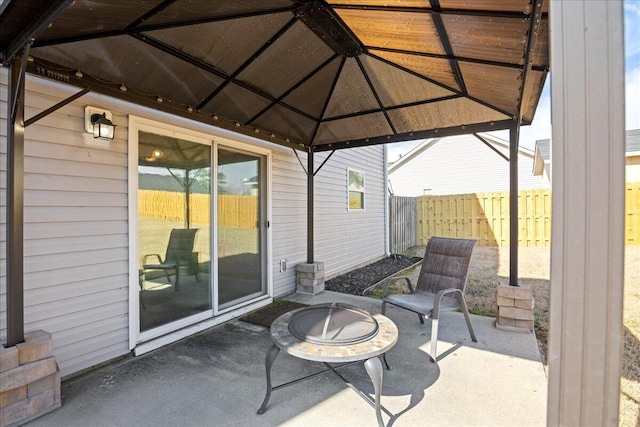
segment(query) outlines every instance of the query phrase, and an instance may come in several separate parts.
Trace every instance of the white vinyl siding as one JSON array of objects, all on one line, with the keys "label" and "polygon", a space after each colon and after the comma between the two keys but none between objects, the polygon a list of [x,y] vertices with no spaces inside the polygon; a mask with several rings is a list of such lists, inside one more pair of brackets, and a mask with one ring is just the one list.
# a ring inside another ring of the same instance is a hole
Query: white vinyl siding
[{"label": "white vinyl siding", "polygon": [[[128,156],[127,152],[128,116],[132,114],[209,134],[215,139],[216,135],[270,149],[272,153],[271,201],[272,271],[273,296],[278,298],[296,290],[295,265],[307,261],[307,176],[292,150],[243,136],[232,135],[211,127],[131,105],[99,95],[87,94],[27,128],[25,135],[25,180],[24,241],[25,332],[40,329],[52,333],[55,357],[64,376],[129,353],[129,315]],[[383,257],[385,253],[384,207],[385,199],[383,147],[369,147],[336,152],[315,177],[315,260],[324,263],[327,278]],[[75,93],[79,89],[27,76],[26,114],[29,118]],[[84,108],[87,104],[112,111],[117,137],[112,141],[97,140],[84,131]],[[347,166],[366,174],[366,210],[348,212],[345,173]],[[7,69],[0,69],[1,102],[0,153],[2,210],[6,205],[6,121]],[[6,219],[3,213],[0,238],[0,337],[6,338]],[[330,153],[315,154],[316,170]],[[288,259],[288,271],[280,272],[281,259]],[[302,162],[306,168],[307,154],[299,153]]]},{"label": "white vinyl siding", "polygon": [[[381,258],[385,255],[385,236],[384,221],[385,199],[383,147],[357,148],[335,152],[315,176],[315,243],[314,260],[324,262],[326,279]],[[295,265],[307,262],[307,177],[297,159],[291,151],[276,150],[273,157],[273,221],[273,272],[274,296],[278,297],[295,291]],[[366,178],[366,210],[348,211],[348,196],[345,173],[347,167],[363,172]],[[316,171],[328,156],[330,152],[321,152],[314,155]],[[283,258],[288,260],[288,270],[280,273],[280,262]],[[299,153],[302,164],[307,168],[307,154]]]},{"label": "white vinyl siding", "polygon": [[[55,354],[63,376],[127,353],[128,325],[127,151],[126,147],[127,121],[125,114],[114,114],[116,137],[113,141],[96,140],[84,131],[84,106],[88,103],[100,103],[97,99],[86,96],[56,111],[27,128],[25,132],[24,215],[24,280],[25,332],[42,329],[52,333]],[[76,88],[63,88],[28,77],[27,84],[25,118],[31,117],[76,92]],[[6,272],[4,268],[6,235],[2,233],[2,274],[1,335],[6,337]],[[6,126],[2,126],[3,201],[6,199]],[[6,124],[7,71],[2,73],[2,123]]]},{"label": "white vinyl siding", "polygon": [[[422,145],[390,167],[389,178],[395,195],[415,197],[425,195],[442,195],[500,191],[508,191],[510,178],[509,173],[509,162],[471,134],[430,140]],[[518,181],[520,190],[540,188],[549,188],[549,183],[540,176],[533,176],[533,154],[520,150],[518,161]],[[508,144],[495,143],[492,145],[508,158],[509,154]]]}]

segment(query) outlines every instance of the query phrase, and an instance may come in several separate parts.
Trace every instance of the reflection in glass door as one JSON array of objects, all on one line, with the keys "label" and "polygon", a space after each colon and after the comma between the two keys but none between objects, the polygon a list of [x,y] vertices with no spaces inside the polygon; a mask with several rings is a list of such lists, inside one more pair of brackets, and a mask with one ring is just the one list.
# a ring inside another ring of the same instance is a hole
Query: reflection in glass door
[{"label": "reflection in glass door", "polygon": [[211,146],[173,137],[140,131],[138,137],[138,253],[140,316],[140,332],[145,331],[192,316],[212,308],[210,282],[209,278],[211,261],[210,251],[211,209]]},{"label": "reflection in glass door", "polygon": [[217,251],[218,273],[217,288],[219,309],[225,309],[267,293],[265,251],[266,240],[265,181],[265,157],[228,148],[218,148],[217,171]]}]

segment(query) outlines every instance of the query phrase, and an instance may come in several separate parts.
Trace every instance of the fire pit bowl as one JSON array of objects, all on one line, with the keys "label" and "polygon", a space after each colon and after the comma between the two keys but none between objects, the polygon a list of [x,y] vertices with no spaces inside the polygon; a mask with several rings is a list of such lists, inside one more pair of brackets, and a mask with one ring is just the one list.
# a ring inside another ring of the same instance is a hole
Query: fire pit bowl
[{"label": "fire pit bowl", "polygon": [[314,305],[297,311],[291,316],[288,326],[289,332],[295,337],[303,341],[316,344],[331,345],[347,345],[365,342],[378,333],[379,325],[375,318],[369,313],[352,305],[341,303],[330,303]]}]

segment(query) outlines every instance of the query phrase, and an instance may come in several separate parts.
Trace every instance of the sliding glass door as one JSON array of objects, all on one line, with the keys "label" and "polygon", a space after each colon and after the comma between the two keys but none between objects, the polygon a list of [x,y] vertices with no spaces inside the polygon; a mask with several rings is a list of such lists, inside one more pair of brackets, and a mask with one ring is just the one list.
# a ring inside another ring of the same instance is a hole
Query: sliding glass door
[{"label": "sliding glass door", "polygon": [[141,333],[212,309],[211,287],[209,277],[211,261],[211,146],[183,139],[147,132],[139,131],[138,139],[138,252],[140,316],[139,321]]},{"label": "sliding glass door", "polygon": [[265,149],[188,130],[141,118],[131,117],[129,130],[131,137],[129,166],[130,190],[130,312],[131,324],[130,343],[133,349],[140,344],[253,303],[269,295],[268,194],[269,152]]},{"label": "sliding glass door", "polygon": [[266,236],[268,224],[266,220],[266,156],[225,147],[220,147],[217,151],[217,293],[218,309],[222,310],[266,294],[267,290],[266,269]]}]

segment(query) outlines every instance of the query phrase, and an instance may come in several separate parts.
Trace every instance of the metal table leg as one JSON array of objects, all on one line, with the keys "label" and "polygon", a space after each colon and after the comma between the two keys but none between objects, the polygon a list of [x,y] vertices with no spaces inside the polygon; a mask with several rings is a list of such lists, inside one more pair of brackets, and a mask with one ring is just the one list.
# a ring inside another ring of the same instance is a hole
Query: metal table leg
[{"label": "metal table leg", "polygon": [[380,402],[382,385],[383,381],[383,368],[379,358],[378,357],[374,357],[365,361],[364,365],[367,372],[370,377],[373,384],[375,396],[375,409],[379,427],[384,427],[384,425],[381,414],[381,404]]},{"label": "metal table leg", "polygon": [[266,410],[268,402],[269,401],[272,389],[271,376],[271,368],[280,350],[274,343],[267,352],[265,362],[266,369],[267,387],[266,394],[263,402],[257,414],[263,414]]}]

